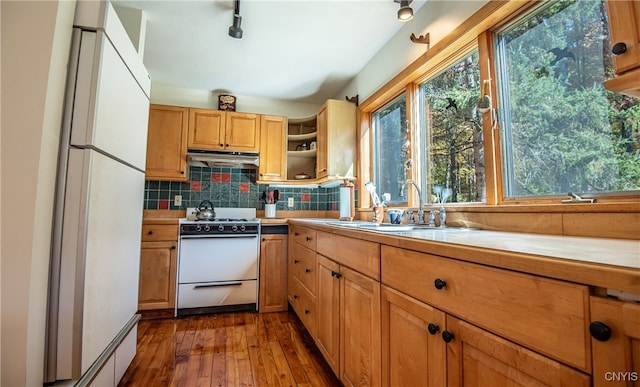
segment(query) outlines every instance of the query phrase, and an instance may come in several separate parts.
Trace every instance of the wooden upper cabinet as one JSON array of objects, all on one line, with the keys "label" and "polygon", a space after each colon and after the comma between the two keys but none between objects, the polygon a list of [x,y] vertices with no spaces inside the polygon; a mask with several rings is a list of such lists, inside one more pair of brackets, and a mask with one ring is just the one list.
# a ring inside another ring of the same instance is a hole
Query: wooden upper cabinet
[{"label": "wooden upper cabinet", "polygon": [[316,178],[322,178],[328,175],[328,158],[327,129],[327,108],[326,103],[317,114],[317,143],[316,166]]},{"label": "wooden upper cabinet", "polygon": [[591,296],[590,300],[591,312],[590,332],[592,336],[593,370],[593,386],[635,386],[640,380],[640,305],[632,302],[624,302],[607,298]]},{"label": "wooden upper cabinet", "polygon": [[189,111],[189,124],[188,147],[190,149],[224,150],[224,141],[226,119],[225,112],[205,109],[197,109],[191,108]]},{"label": "wooden upper cabinet", "polygon": [[[615,0],[613,1],[607,1],[607,8],[610,22],[609,29],[612,49],[616,74],[622,74],[630,70],[640,67],[640,2],[636,1],[625,1]],[[615,54],[616,50],[624,51],[623,53]]]},{"label": "wooden upper cabinet", "polygon": [[640,1],[630,1],[610,0],[606,2],[609,19],[609,23],[610,41],[613,52],[621,52],[618,54],[614,54],[614,66],[617,77],[605,82],[605,86],[610,90],[638,97],[640,97]]},{"label": "wooden upper cabinet", "polygon": [[250,113],[226,112],[225,146],[225,150],[231,151],[250,152],[258,152],[260,148],[260,115]]},{"label": "wooden upper cabinet", "polygon": [[356,108],[354,104],[348,101],[334,100],[327,100],[320,109],[317,115],[317,157],[316,178],[343,176],[355,176],[356,134]]},{"label": "wooden upper cabinet", "polygon": [[259,180],[270,181],[281,181],[286,180],[287,167],[286,162],[287,121],[286,117],[262,115],[260,122],[260,145],[259,168]]},{"label": "wooden upper cabinet", "polygon": [[188,149],[233,151],[244,152],[258,152],[260,143],[260,115],[249,113],[230,112],[205,109],[190,108],[189,111]]},{"label": "wooden upper cabinet", "polygon": [[188,123],[188,108],[150,104],[147,151],[146,170],[145,176],[147,180],[163,180],[184,181],[188,179],[186,160]]}]

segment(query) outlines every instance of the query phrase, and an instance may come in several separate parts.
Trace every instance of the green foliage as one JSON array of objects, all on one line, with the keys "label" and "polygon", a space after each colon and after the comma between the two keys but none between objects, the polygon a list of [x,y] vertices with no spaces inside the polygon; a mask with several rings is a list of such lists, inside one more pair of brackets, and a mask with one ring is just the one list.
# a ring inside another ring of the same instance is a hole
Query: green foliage
[{"label": "green foliage", "polygon": [[537,196],[565,194],[569,191],[583,193],[640,190],[640,177],[638,164],[639,114],[640,105],[637,99],[618,96],[604,89],[603,82],[606,74],[612,73],[605,26],[604,5],[600,2],[575,0],[555,2],[500,36],[507,76],[500,80],[508,92],[501,95],[504,107],[501,122],[505,129],[505,162],[513,165],[506,177],[509,196]]}]

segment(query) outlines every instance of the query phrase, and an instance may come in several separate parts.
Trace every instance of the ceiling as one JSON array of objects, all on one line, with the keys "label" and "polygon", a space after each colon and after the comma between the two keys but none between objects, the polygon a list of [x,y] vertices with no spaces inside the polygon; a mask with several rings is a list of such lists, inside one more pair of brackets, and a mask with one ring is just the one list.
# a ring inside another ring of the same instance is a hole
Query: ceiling
[{"label": "ceiling", "polygon": [[[182,1],[174,0],[112,0],[115,5],[144,10],[147,21],[144,61],[154,83],[175,87],[263,98],[289,100],[319,104],[340,92],[348,83],[404,24],[395,20],[399,5],[390,0],[240,0],[240,13],[242,20],[243,38],[237,39],[228,36],[228,30],[233,22],[233,0]],[[410,3],[415,13],[426,0],[416,0]]]}]

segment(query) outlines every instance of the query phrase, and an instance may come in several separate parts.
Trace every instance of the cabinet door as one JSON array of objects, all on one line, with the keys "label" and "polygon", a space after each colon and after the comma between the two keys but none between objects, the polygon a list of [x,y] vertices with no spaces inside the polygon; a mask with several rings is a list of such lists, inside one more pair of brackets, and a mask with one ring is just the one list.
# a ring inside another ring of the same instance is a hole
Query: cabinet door
[{"label": "cabinet door", "polygon": [[163,242],[141,242],[140,270],[138,310],[167,309],[175,307],[175,300],[177,260],[177,241],[165,241]]},{"label": "cabinet door", "polygon": [[625,44],[626,48],[626,52],[618,55],[614,55],[614,63],[616,74],[621,74],[640,66],[640,2],[636,1],[613,1],[611,0],[606,2],[610,23],[609,22],[610,41],[612,48],[617,44]]},{"label": "cabinet door", "polygon": [[188,118],[188,108],[158,105],[150,105],[146,168],[146,180],[162,180],[187,181],[186,164]]},{"label": "cabinet door", "polygon": [[443,333],[443,339],[448,333],[451,339],[447,345],[447,386],[453,387],[460,386],[510,386],[514,385],[529,386],[589,386],[591,382],[589,375],[583,374],[578,371],[511,342],[503,339],[457,318],[447,315],[446,322],[446,329]]},{"label": "cabinet door", "polygon": [[316,302],[319,318],[317,322],[317,326],[316,343],[321,353],[336,375],[339,375],[340,335],[339,312],[340,314],[340,268],[338,264],[322,256],[318,255],[318,277]]},{"label": "cabinet door", "polygon": [[328,158],[327,115],[327,106],[325,103],[317,115],[317,140],[316,163],[316,178],[322,178],[328,176]]},{"label": "cabinet door", "polygon": [[286,147],[287,125],[286,118],[278,116],[269,116],[261,115],[260,134],[259,178],[266,181],[281,181],[286,180],[286,173],[287,169],[286,162]]},{"label": "cabinet door", "polygon": [[341,267],[341,288],[340,321],[341,325],[340,380],[347,386],[380,386],[381,380],[381,345],[380,312],[380,283],[345,267]]},{"label": "cabinet door", "polygon": [[382,385],[390,387],[401,386],[446,386],[446,349],[445,344],[440,335],[445,329],[445,313],[440,311],[392,289],[382,286]]},{"label": "cabinet door", "polygon": [[224,139],[226,120],[225,111],[220,111],[204,109],[197,109],[191,108],[189,111],[189,123],[188,148],[193,149],[218,150],[224,149]]},{"label": "cabinet door", "polygon": [[259,312],[276,312],[288,310],[287,297],[287,235],[276,235],[263,235],[261,240],[260,251],[260,271]]},{"label": "cabinet door", "polygon": [[[629,302],[625,302],[599,297],[591,297],[591,319],[593,370],[593,387],[604,386],[628,386],[640,382],[640,305]],[[605,334],[608,329],[609,335]]]},{"label": "cabinet door", "polygon": [[225,150],[247,152],[258,152],[260,143],[260,116],[256,114],[233,112],[227,112],[226,117]]},{"label": "cabinet door", "polygon": [[334,100],[328,100],[326,103],[325,143],[327,144],[325,150],[326,176],[355,176],[356,134],[356,108],[354,104],[348,101]]}]

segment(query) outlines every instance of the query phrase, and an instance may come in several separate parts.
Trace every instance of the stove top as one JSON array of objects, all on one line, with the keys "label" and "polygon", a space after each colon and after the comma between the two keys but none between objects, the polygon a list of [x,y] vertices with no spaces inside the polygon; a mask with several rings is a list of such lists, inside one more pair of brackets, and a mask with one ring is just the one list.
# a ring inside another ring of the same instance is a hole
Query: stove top
[{"label": "stove top", "polygon": [[216,218],[208,220],[199,220],[194,216],[197,212],[196,208],[187,208],[187,218],[180,219],[180,235],[185,236],[207,236],[225,234],[258,234],[259,230],[260,220],[256,218],[256,208],[222,208],[213,208],[216,214]]}]

